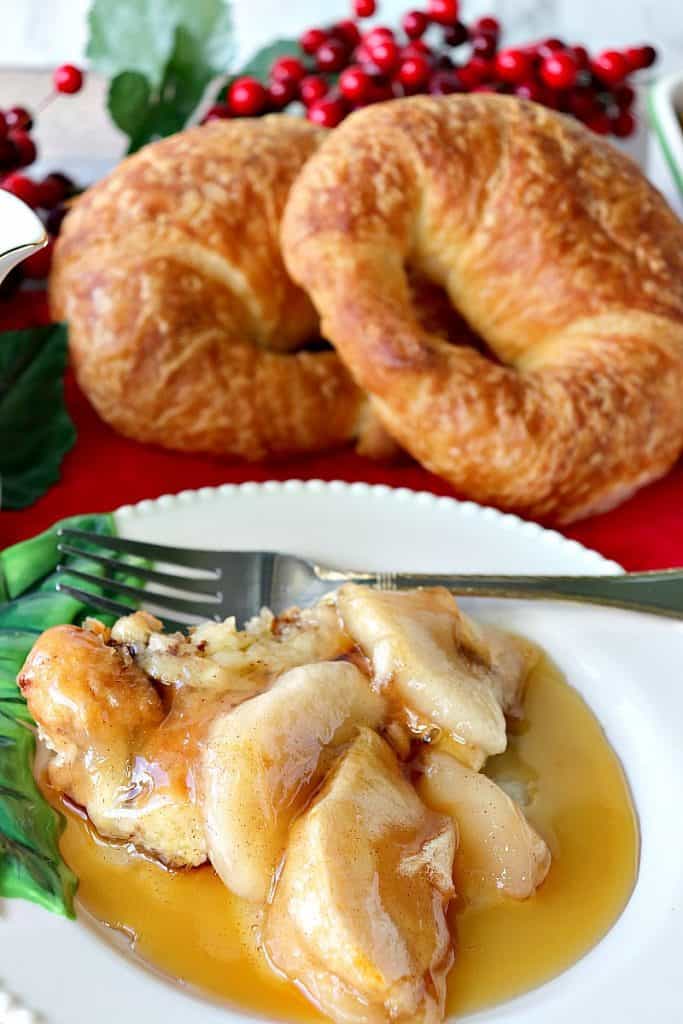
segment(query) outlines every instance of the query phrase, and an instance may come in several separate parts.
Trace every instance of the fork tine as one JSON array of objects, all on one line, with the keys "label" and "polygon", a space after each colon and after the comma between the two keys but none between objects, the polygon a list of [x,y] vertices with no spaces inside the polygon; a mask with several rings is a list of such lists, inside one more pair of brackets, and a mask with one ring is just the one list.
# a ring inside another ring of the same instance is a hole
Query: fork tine
[{"label": "fork tine", "polygon": [[[78,548],[66,543],[59,542],[57,546],[59,552],[66,555],[81,557],[105,566],[113,571],[135,576],[142,579],[187,592],[200,593],[207,596],[217,596],[216,585],[218,579],[214,576],[192,577],[163,572],[146,568]],[[59,571],[70,572],[72,568],[68,564],[57,567]]]},{"label": "fork tine", "polygon": [[[98,548],[119,553],[132,554],[155,561],[210,570],[218,577],[222,574],[217,565],[220,557],[217,553],[201,550],[194,550],[157,545],[78,529],[65,527],[58,530],[57,537],[84,540]],[[88,558],[88,552],[82,550],[78,553]]]},{"label": "fork tine", "polygon": [[102,596],[58,581],[56,584],[57,591],[66,593],[84,603],[100,610],[114,614],[118,616],[128,615],[135,610],[131,607]]},{"label": "fork tine", "polygon": [[85,571],[62,566],[60,570],[70,577],[96,584],[100,588],[115,594],[123,594],[131,597],[138,601],[179,612],[190,614],[202,618],[213,618],[218,612],[221,606],[219,601],[208,602],[197,600],[190,600],[140,588],[118,582],[113,579],[107,579]]},{"label": "fork tine", "polygon": [[[55,590],[66,593],[85,604],[100,611],[120,616],[130,615],[136,609],[132,607],[112,600],[101,595],[89,592],[62,582],[58,581]],[[181,631],[187,629],[189,624],[164,617],[164,626],[173,631]]]}]

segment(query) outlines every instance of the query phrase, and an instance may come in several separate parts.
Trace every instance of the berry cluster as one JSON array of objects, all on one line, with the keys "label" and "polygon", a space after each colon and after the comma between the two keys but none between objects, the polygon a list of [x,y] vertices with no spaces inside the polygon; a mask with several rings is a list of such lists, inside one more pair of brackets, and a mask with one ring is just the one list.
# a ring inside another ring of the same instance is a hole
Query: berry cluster
[{"label": "berry cluster", "polygon": [[[16,106],[0,112],[0,187],[12,193],[42,214],[50,239],[47,246],[27,259],[12,272],[2,289],[3,294],[13,291],[23,278],[44,279],[49,272],[54,241],[67,210],[65,203],[76,191],[74,184],[67,176],[59,172],[50,173],[37,181],[24,172],[37,159],[37,147],[31,134],[35,122],[31,113],[23,107]],[[83,83],[83,74],[76,66],[65,64],[55,70],[53,80],[55,93],[72,94],[80,90]]]},{"label": "berry cluster", "polygon": [[501,24],[494,17],[483,17],[466,26],[459,17],[459,0],[427,0],[425,9],[408,10],[402,17],[400,30],[377,25],[364,32],[358,22],[377,13],[376,0],[352,0],[353,17],[326,28],[310,27],[299,39],[299,53],[278,57],[271,66],[266,84],[251,76],[239,77],[230,84],[223,102],[217,103],[207,112],[205,120],[256,115],[285,109],[291,102],[302,102],[309,120],[326,127],[334,127],[351,111],[375,102],[417,93],[494,92],[514,94],[575,116],[597,133],[628,137],[636,127],[632,109],[635,93],[626,80],[634,72],[652,65],[657,56],[653,46],[642,46],[621,51],[608,49],[591,58],[586,48],[550,38],[525,46],[500,48]]}]

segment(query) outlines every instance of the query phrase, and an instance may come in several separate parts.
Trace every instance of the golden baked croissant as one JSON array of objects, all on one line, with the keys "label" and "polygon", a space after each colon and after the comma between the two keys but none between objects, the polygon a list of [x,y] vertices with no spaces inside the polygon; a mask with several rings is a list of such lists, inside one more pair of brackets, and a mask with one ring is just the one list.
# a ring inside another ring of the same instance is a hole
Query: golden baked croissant
[{"label": "golden baked croissant", "polygon": [[70,348],[79,383],[103,418],[127,436],[171,447],[259,458],[269,454],[325,449],[357,436],[368,404],[333,351],[296,351],[317,334],[317,316],[307,297],[286,275],[279,249],[280,217],[292,180],[318,143],[322,132],[300,118],[273,116],[255,120],[210,123],[153,144],[122,163],[106,179],[87,191],[69,214],[55,252],[49,293],[54,314],[69,321]]},{"label": "golden baked croissant", "polygon": [[[462,495],[561,523],[614,506],[640,486],[665,473],[683,449],[683,226],[631,161],[579,125],[536,105],[506,97],[478,95],[398,100],[361,110],[328,136],[303,169],[290,194],[283,222],[283,249],[290,274],[309,292],[322,318],[322,326],[394,437],[427,467],[449,480]],[[445,288],[452,303],[489,346],[490,355],[445,341],[419,323],[406,282],[408,266]]]}]

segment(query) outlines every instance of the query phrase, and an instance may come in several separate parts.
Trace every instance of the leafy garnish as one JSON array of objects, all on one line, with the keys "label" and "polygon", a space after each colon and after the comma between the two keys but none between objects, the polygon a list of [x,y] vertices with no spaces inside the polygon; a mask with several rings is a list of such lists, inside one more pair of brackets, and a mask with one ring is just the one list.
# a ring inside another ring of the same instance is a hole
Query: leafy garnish
[{"label": "leafy garnish", "polygon": [[66,328],[62,324],[0,333],[0,476],[2,484],[2,508],[22,508],[34,502],[59,476],[59,469],[64,455],[75,443],[76,431],[64,404],[63,376],[66,360]]},{"label": "leafy garnish", "polygon": [[261,80],[266,79],[272,64],[278,57],[296,55],[298,51],[298,45],[297,40],[289,38],[278,38],[271,43],[258,50],[242,68],[237,72],[235,77],[252,76]]},{"label": "leafy garnish", "polygon": [[[0,897],[22,897],[62,915],[72,917],[76,878],[61,859],[58,843],[64,820],[43,797],[34,780],[33,771],[35,744],[31,716],[16,682],[16,677],[35,641],[43,630],[59,623],[80,623],[87,614],[98,614],[81,602],[55,589],[56,569],[60,556],[57,549],[59,528],[68,525],[106,535],[115,533],[112,517],[108,515],[88,515],[62,521],[41,535],[0,552]],[[101,577],[106,571],[103,566],[85,558],[72,562],[73,567]],[[98,591],[97,585],[74,580],[74,584],[93,593]],[[121,582],[137,583],[132,562],[131,571]],[[69,580],[65,573],[59,573],[61,581]],[[100,620],[111,621],[110,617],[99,615]]]},{"label": "leafy garnish", "polygon": [[232,22],[228,0],[119,0],[114,5],[108,0],[94,0],[88,16],[89,34],[87,53],[94,68],[111,78],[108,99],[108,109],[114,121],[129,138],[129,153],[154,139],[168,135],[183,128],[199,104],[210,82],[217,76],[225,73],[233,54]]}]

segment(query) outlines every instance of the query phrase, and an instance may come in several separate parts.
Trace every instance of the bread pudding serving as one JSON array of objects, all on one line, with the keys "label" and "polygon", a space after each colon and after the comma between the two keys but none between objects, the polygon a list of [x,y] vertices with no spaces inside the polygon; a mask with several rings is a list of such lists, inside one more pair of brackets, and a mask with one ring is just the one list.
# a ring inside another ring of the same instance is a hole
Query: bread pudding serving
[{"label": "bread pudding serving", "polygon": [[[130,897],[147,908],[137,924],[101,909],[98,916],[138,936],[145,956],[145,930],[154,931],[149,908],[168,884],[195,893],[185,915],[203,930],[215,927],[202,919],[202,888],[212,877],[212,916],[230,926],[233,945],[245,944],[267,986],[293,984],[322,1012],[338,1022],[439,1022],[447,1011],[447,984],[468,956],[458,937],[472,915],[508,922],[511,907],[555,899],[553,847],[562,833],[560,804],[547,834],[525,813],[541,784],[527,765],[515,780],[489,769],[501,759],[524,713],[525,689],[541,655],[534,646],[493,626],[472,621],[443,588],[385,593],[349,583],[311,609],[293,609],[277,618],[265,610],[240,631],[233,620],[201,625],[184,634],[164,634],[160,622],[142,611],[118,620],[111,629],[96,621],[51,628],[38,639],[20,675],[20,684],[48,752],[47,787],[70,807],[65,853],[79,874],[78,848],[101,863],[117,857],[156,877],[146,895]],[[150,961],[211,991],[206,976],[150,950]],[[126,902],[125,881],[111,874],[99,897]],[[87,859],[81,862],[84,905],[89,907]],[[595,801],[606,776],[596,773]],[[166,941],[175,929],[161,919]],[[85,816],[97,832],[83,832]],[[220,994],[234,995],[226,982]]]}]

